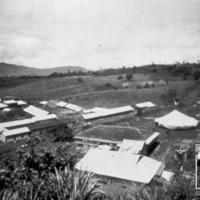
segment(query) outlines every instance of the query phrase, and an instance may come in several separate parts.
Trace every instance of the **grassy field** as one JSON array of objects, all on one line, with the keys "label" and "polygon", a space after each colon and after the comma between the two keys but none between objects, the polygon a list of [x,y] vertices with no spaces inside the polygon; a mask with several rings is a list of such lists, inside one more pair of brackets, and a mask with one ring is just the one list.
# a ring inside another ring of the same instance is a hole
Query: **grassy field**
[{"label": "grassy field", "polygon": [[179,99],[180,99],[184,102],[189,103],[193,103],[190,101],[194,101],[199,98],[196,93],[196,96],[197,97],[191,98],[186,98],[190,95],[194,94],[196,92],[197,94],[198,87],[195,88],[195,90],[191,91],[192,94],[186,88],[190,88],[194,85],[194,81],[185,81],[183,85],[183,81],[172,81],[174,82],[169,82],[169,85],[165,86],[161,86],[152,88],[137,89],[134,86],[127,89],[110,90],[102,91],[95,91],[91,93],[86,93],[74,95],[72,102],[88,108],[90,108],[94,106],[101,106],[112,107],[129,104],[130,105],[134,105],[135,103],[147,101],[152,101],[157,104],[162,104],[160,97],[163,94],[167,94],[167,92],[171,89],[176,89],[178,93],[177,95]]},{"label": "grassy field", "polygon": [[[125,79],[119,81],[117,75],[103,76],[95,77],[97,76],[85,76],[81,77],[83,81],[81,82],[78,81],[78,77],[70,77],[48,78],[40,79],[37,81],[28,83],[11,88],[1,88],[0,93],[0,97],[9,96],[17,96],[26,100],[34,101],[32,100],[64,99],[69,96],[73,96],[71,102],[84,106],[88,108],[95,106],[103,106],[112,107],[120,105],[124,105],[128,104],[132,105],[135,103],[148,100],[154,101],[156,103],[161,103],[160,98],[159,98],[161,94],[165,94],[169,89],[176,89],[180,98],[184,97],[187,102],[192,100],[194,100],[198,97],[200,84],[198,86],[193,80],[186,80],[184,81],[177,78],[170,80],[168,85],[155,87],[154,88],[136,89],[136,84],[142,81],[147,81],[151,80],[151,76],[142,74],[134,74],[133,81],[129,82],[129,87],[122,89],[122,83],[127,82]],[[192,96],[194,98],[189,98]]]},{"label": "grassy field", "polygon": [[109,126],[100,125],[95,127],[94,127],[85,131],[81,132],[78,136],[91,138],[95,138],[109,140],[117,141],[121,141],[124,139],[132,139],[137,140],[144,139],[144,137],[143,133],[139,130],[132,128],[127,127]]},{"label": "grassy field", "polygon": [[[194,145],[192,141],[193,140],[185,140],[179,141],[181,140],[175,142],[170,144],[169,150],[166,154],[165,159],[166,169],[173,171],[179,171],[180,169],[180,161],[183,167],[183,171],[186,172],[190,172],[194,173],[195,171],[195,152]],[[177,155],[176,151],[178,148],[179,150],[181,145],[185,145],[186,143],[189,148],[186,152],[186,157],[181,160],[179,159],[182,159],[176,156]]]}]

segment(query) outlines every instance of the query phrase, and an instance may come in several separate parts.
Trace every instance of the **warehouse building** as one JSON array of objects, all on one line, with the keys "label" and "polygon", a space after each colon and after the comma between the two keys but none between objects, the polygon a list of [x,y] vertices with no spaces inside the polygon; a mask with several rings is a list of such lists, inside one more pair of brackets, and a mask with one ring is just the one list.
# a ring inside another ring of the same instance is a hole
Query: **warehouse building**
[{"label": "warehouse building", "polygon": [[[88,110],[86,110],[83,114],[84,115],[82,115],[85,120],[93,120],[101,118],[109,117],[111,116],[123,114],[131,112],[135,111],[134,110],[131,106],[121,106],[123,107],[109,108],[102,108],[98,109],[100,108],[94,110],[94,108],[93,111],[94,112],[87,112]],[[88,111],[91,111],[93,109],[91,109]]]},{"label": "warehouse building", "polygon": [[146,156],[139,155],[126,152],[122,152],[109,150],[105,149],[99,149],[90,149],[86,155],[75,165],[76,169],[83,171],[87,171],[95,173],[95,174],[112,178],[134,182],[142,184],[147,184],[151,182],[155,176],[161,177],[164,169],[164,165],[159,161],[153,159]]},{"label": "warehouse building", "polygon": [[7,122],[0,123],[0,140],[3,142],[14,142],[25,138],[30,136],[31,135],[38,135],[49,132],[54,132],[63,130],[67,127],[66,123],[60,121],[55,114],[51,114],[49,115],[38,117],[34,117],[27,119],[18,120]]}]

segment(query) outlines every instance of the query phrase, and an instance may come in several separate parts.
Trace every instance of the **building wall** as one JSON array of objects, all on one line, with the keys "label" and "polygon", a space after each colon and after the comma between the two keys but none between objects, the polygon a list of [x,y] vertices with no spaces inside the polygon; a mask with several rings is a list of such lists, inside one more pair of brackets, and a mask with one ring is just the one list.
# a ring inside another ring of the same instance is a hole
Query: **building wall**
[{"label": "building wall", "polygon": [[0,140],[5,143],[6,141],[5,135],[2,133],[0,133]]},{"label": "building wall", "polygon": [[28,133],[24,133],[16,135],[7,136],[5,140],[5,142],[14,142],[24,139],[29,138],[30,134],[30,132],[26,132]]}]

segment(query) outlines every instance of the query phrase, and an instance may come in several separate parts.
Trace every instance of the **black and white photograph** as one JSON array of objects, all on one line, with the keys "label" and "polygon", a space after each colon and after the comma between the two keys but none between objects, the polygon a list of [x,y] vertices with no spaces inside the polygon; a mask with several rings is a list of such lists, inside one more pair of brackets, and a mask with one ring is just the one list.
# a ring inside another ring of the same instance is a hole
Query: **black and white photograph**
[{"label": "black and white photograph", "polygon": [[200,199],[200,0],[39,0],[0,0],[0,200],[195,200]]}]

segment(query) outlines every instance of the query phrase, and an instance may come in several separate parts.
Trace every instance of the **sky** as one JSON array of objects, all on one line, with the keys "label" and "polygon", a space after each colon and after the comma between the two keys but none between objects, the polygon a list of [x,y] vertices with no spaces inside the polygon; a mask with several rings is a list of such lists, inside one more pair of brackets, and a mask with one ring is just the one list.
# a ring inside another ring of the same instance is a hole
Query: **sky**
[{"label": "sky", "polygon": [[8,62],[32,67],[45,68],[59,66],[73,65],[85,67],[89,69],[96,69],[109,67],[136,66],[153,63],[172,63],[185,61],[190,62],[195,62],[200,59],[200,0],[93,0],[0,0],[0,62]]}]

